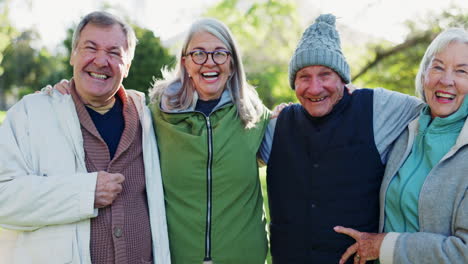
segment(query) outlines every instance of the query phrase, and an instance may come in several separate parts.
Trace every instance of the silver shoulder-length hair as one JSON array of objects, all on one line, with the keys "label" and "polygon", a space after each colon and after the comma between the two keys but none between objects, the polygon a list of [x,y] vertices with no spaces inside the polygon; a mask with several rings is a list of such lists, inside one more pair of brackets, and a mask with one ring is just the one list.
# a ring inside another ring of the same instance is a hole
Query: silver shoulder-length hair
[{"label": "silver shoulder-length hair", "polygon": [[[170,110],[184,110],[189,108],[192,104],[194,99],[195,89],[182,62],[182,58],[187,55],[189,43],[195,34],[201,32],[206,32],[213,35],[223,42],[231,53],[231,57],[230,64],[232,73],[228,79],[225,88],[231,92],[233,102],[237,107],[238,114],[243,123],[246,128],[251,128],[259,121],[264,109],[264,107],[254,87],[247,83],[240,52],[232,34],[226,25],[218,20],[211,18],[203,18],[192,24],[183,43],[182,49],[178,56],[178,61],[177,65],[173,71],[169,71],[163,70],[163,80],[156,80],[150,92],[151,101],[153,102],[161,100],[161,103]],[[174,91],[168,87],[177,82],[181,82],[181,88]]]},{"label": "silver shoulder-length hair", "polygon": [[424,93],[424,79],[431,64],[437,53],[438,53],[445,49],[450,44],[454,42],[458,42],[468,44],[468,31],[462,28],[448,28],[440,33],[430,44],[427,49],[421,61],[418,72],[415,79],[415,86],[416,92],[423,101],[426,102],[426,99]]}]

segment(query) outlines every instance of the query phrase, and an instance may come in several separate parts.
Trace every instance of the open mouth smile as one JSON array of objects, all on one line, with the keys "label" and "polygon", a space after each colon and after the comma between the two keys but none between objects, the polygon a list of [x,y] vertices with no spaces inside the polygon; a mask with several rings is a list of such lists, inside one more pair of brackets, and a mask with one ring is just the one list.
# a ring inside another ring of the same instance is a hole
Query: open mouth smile
[{"label": "open mouth smile", "polygon": [[322,101],[326,99],[326,97],[323,97],[319,98],[308,98],[309,101],[314,102],[318,102]]},{"label": "open mouth smile", "polygon": [[451,100],[455,99],[456,95],[442,92],[435,92],[436,97],[442,99],[446,99]]},{"label": "open mouth smile", "polygon": [[92,72],[87,73],[92,77],[98,79],[105,80],[109,78],[109,76],[104,74],[102,74]]},{"label": "open mouth smile", "polygon": [[201,76],[206,80],[211,81],[215,80],[219,77],[219,73],[217,72],[203,72],[205,73],[201,73]]}]

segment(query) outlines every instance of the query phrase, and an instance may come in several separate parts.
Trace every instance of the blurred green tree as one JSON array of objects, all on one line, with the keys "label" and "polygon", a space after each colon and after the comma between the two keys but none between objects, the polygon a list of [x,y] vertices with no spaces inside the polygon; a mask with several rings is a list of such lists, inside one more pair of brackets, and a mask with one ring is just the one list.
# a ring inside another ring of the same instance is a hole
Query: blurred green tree
[{"label": "blurred green tree", "polygon": [[154,78],[158,79],[162,79],[161,69],[164,67],[170,68],[175,66],[175,57],[169,53],[168,49],[163,46],[159,38],[155,36],[153,32],[147,29],[134,25],[133,28],[138,39],[138,43],[135,52],[135,56],[132,63],[128,77],[124,81],[124,86],[128,89],[133,89],[141,91],[147,94],[149,88],[150,88]]},{"label": "blurred green tree", "polygon": [[19,34],[17,30],[13,27],[9,18],[9,12],[10,0],[0,0],[0,60],[0,109],[6,109],[5,94],[9,88],[1,81],[1,78],[4,74],[4,70],[1,64],[4,59],[4,54],[5,50],[10,44],[13,39]]},{"label": "blurred green tree", "polygon": [[206,11],[205,16],[217,18],[228,26],[237,40],[243,55],[243,60],[249,83],[256,86],[260,96],[267,107],[271,108],[282,102],[297,101],[294,92],[290,87],[288,80],[288,63],[302,31],[297,7],[293,1],[285,0],[250,1],[230,0],[224,0]]},{"label": "blurred green tree", "polygon": [[365,54],[357,64],[360,64],[353,73],[353,82],[359,86],[374,87],[384,87],[393,90],[415,95],[414,86],[414,80],[418,70],[420,62],[430,42],[443,30],[449,27],[459,27],[468,28],[468,13],[463,9],[456,6],[451,7],[438,13],[430,13],[423,19],[419,20],[408,20],[406,23],[409,33],[406,38],[402,43],[396,45],[385,41],[372,42],[368,44]]},{"label": "blurred green tree", "polygon": [[59,81],[53,78],[55,73],[62,70],[60,56],[53,56],[44,48],[33,48],[34,44],[39,40],[38,34],[32,30],[28,30],[23,32],[17,37],[11,41],[4,51],[4,59],[0,65],[3,69],[3,73],[0,77],[0,82],[5,92],[17,87],[19,94],[19,98],[43,87],[50,82]]}]

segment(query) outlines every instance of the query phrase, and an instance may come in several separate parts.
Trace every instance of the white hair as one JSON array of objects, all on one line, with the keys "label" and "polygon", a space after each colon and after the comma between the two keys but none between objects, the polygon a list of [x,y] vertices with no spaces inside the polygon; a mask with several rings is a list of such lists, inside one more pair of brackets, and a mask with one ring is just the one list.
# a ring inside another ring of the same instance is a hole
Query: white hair
[{"label": "white hair", "polygon": [[424,79],[427,75],[428,69],[436,55],[438,53],[445,49],[452,43],[457,42],[461,43],[468,44],[468,33],[465,29],[461,28],[449,28],[440,33],[431,43],[427,49],[421,61],[419,69],[415,79],[415,85],[416,93],[421,97],[424,102],[427,102],[424,94]]}]

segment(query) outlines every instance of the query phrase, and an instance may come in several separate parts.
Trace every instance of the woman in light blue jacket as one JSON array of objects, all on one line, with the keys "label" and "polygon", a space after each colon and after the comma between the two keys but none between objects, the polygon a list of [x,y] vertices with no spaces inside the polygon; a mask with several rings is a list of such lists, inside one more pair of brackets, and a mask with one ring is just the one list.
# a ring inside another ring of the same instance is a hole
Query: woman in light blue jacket
[{"label": "woman in light blue jacket", "polygon": [[335,227],[335,231],[352,236],[357,241],[342,255],[341,264],[354,254],[354,263],[362,264],[369,260],[379,259],[381,263],[468,263],[468,121],[468,40],[468,31],[458,28],[452,28],[441,33],[429,46],[422,60],[416,80],[416,88],[427,105],[421,112],[419,118],[413,121],[397,140],[388,162],[381,190],[380,234],[363,233],[349,228]]}]

